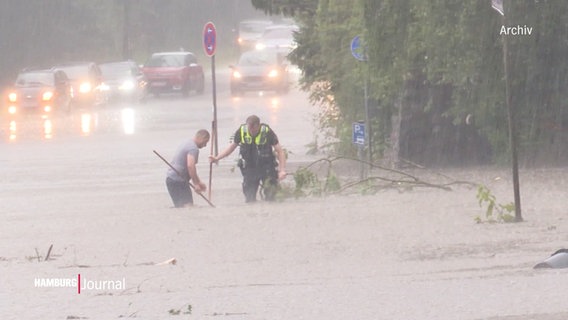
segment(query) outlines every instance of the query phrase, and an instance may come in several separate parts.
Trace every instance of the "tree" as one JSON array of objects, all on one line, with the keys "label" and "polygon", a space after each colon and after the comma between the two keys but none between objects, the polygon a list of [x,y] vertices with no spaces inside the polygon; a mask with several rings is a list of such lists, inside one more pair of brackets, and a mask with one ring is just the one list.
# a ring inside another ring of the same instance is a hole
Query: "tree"
[{"label": "tree", "polygon": [[[355,151],[349,144],[351,122],[360,118],[362,68],[349,56],[348,42],[355,34],[362,34],[367,39],[371,82],[370,92],[376,104],[373,114],[374,149],[383,157],[390,156],[391,161],[396,161],[397,156],[426,164],[475,164],[506,161],[508,149],[502,58],[500,36],[501,22],[486,1],[464,2],[445,0],[420,1],[372,0],[346,1],[253,0],[253,4],[269,13],[282,12],[293,15],[303,27],[296,38],[299,45],[289,58],[303,70],[302,85],[321,106],[320,125],[331,129],[338,141],[336,152],[347,153]],[[566,113],[566,55],[568,47],[565,37],[568,3],[553,1],[506,1],[512,25],[532,27],[533,34],[509,38],[513,101],[520,123],[521,150],[525,164],[556,163],[567,158],[568,120]]]}]

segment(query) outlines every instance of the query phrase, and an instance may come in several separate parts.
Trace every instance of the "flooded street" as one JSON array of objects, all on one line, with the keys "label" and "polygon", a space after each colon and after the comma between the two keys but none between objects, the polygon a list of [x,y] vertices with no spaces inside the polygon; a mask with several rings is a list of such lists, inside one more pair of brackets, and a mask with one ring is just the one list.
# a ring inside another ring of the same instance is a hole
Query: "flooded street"
[{"label": "flooded street", "polygon": [[[155,150],[169,160],[178,145],[200,128],[210,129],[212,117],[211,89],[203,95],[186,98],[165,95],[139,106],[111,106],[94,110],[77,110],[70,114],[44,118],[31,116],[18,119],[2,118],[0,152],[0,318],[5,319],[115,319],[119,318],[164,319],[174,318],[217,319],[439,319],[561,320],[568,316],[562,293],[568,286],[565,270],[532,270],[532,266],[565,244],[568,173],[563,169],[522,172],[526,222],[518,224],[476,224],[473,219],[483,213],[477,202],[474,189],[458,186],[451,192],[435,189],[389,190],[373,195],[313,197],[274,203],[243,204],[240,173],[234,168],[236,153],[213,167],[213,209],[197,197],[193,209],[173,209],[164,183],[167,166],[151,152]],[[276,131],[284,147],[289,150],[289,171],[310,160],[306,145],[314,140],[313,108],[307,101],[305,94],[295,91],[285,96],[247,94],[239,99],[230,97],[227,83],[218,78],[219,150],[227,145],[229,137],[250,114],[256,114]],[[511,182],[505,169],[479,169],[475,171],[452,170],[446,173],[458,179],[486,184],[503,203],[510,195]],[[208,146],[202,150],[198,170],[204,181],[209,177]]]},{"label": "flooded street", "polygon": [[[128,105],[112,105],[90,110],[75,110],[70,114],[57,114],[46,116],[35,114],[26,114],[15,117],[3,117],[0,128],[2,163],[0,174],[10,184],[3,184],[3,196],[7,199],[1,204],[7,212],[27,210],[20,201],[27,203],[30,196],[47,197],[59,196],[65,198],[76,192],[88,197],[115,193],[119,183],[124,187],[123,192],[140,193],[136,188],[143,184],[154,185],[157,193],[163,193],[161,182],[167,167],[151,152],[155,150],[169,160],[177,147],[201,128],[211,130],[213,115],[211,87],[204,94],[187,98],[172,94],[150,99],[144,104],[134,106]],[[256,114],[277,132],[285,148],[290,151],[290,161],[304,161],[308,143],[313,141],[314,129],[312,119],[313,109],[306,100],[305,94],[295,91],[285,96],[278,96],[268,92],[264,94],[248,93],[243,97],[233,98],[228,93],[228,81],[221,76],[228,76],[228,71],[218,76],[217,111],[218,115],[219,149],[225,148],[232,134],[249,115]],[[211,152],[210,143],[201,153],[200,171],[202,176],[207,177],[209,169],[207,155]],[[51,199],[52,204],[62,206],[54,210],[68,210],[67,202]],[[236,153],[225,161],[229,163],[236,158]],[[50,210],[49,206],[40,210]]]}]

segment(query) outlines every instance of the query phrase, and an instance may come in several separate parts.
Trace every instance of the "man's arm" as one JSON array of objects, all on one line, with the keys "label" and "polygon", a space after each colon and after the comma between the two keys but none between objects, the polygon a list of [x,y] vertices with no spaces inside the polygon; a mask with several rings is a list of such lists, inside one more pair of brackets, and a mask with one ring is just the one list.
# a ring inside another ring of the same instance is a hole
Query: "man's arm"
[{"label": "man's arm", "polygon": [[216,156],[210,155],[209,158],[210,162],[216,162],[219,160],[224,158],[229,155],[235,150],[238,145],[239,144],[237,144],[233,142],[224,150]]},{"label": "man's arm", "polygon": [[278,158],[278,178],[281,180],[285,178],[287,174],[286,173],[286,157],[283,149],[279,143],[277,143],[277,144],[273,146]]},{"label": "man's arm", "polygon": [[195,189],[195,191],[200,193],[206,190],[206,185],[203,183],[201,181],[197,174],[195,158],[191,154],[187,154],[187,167],[190,178],[194,185]]}]

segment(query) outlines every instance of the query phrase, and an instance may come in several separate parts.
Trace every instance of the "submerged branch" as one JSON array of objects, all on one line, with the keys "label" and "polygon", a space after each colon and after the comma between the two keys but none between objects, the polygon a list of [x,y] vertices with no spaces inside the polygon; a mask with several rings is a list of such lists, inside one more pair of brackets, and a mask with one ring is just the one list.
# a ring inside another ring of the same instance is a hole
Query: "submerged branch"
[{"label": "submerged branch", "polygon": [[[370,190],[375,191],[383,189],[410,189],[418,187],[429,188],[434,188],[448,191],[452,191],[452,186],[459,185],[465,185],[474,187],[478,185],[472,182],[455,180],[445,175],[438,173],[430,173],[449,181],[440,182],[428,181],[408,172],[400,170],[389,168],[362,160],[349,157],[339,156],[334,157],[322,158],[314,161],[294,173],[294,176],[301,179],[300,175],[308,174],[317,179],[319,183],[310,185],[303,184],[295,186],[297,191],[303,188],[312,188],[311,192],[305,192],[302,194],[339,194],[347,192],[355,187],[363,187],[357,190],[365,193]],[[339,180],[333,170],[339,160],[345,160],[367,166],[371,168],[386,173],[383,175],[375,175],[353,181],[350,181],[337,185],[333,191],[329,189],[331,179]],[[421,170],[425,170],[425,167],[412,163],[413,166]],[[323,172],[324,177],[317,178],[317,171]],[[317,166],[322,164],[327,167],[323,168]],[[303,181],[308,180],[305,175]]]}]

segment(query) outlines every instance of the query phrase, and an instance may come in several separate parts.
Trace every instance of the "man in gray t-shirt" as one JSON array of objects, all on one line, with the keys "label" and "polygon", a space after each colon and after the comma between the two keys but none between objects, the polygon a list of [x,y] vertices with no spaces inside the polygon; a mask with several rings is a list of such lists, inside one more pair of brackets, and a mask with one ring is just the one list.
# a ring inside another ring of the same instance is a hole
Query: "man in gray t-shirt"
[{"label": "man in gray t-shirt", "polygon": [[199,156],[199,149],[205,147],[210,139],[210,135],[207,130],[203,129],[196,132],[194,137],[179,147],[171,163],[175,170],[168,168],[166,183],[167,188],[175,207],[177,208],[189,206],[193,205],[193,198],[189,180],[192,181],[196,192],[200,193],[206,191],[206,186],[199,178],[197,174],[196,167]]}]

